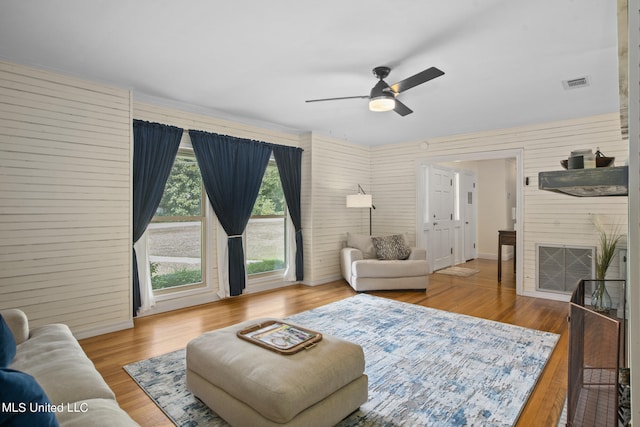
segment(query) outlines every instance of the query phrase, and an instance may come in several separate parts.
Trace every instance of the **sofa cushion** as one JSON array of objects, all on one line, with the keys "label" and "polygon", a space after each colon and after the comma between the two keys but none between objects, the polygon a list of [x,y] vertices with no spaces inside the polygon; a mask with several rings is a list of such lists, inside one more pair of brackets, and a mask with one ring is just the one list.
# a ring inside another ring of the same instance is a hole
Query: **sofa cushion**
[{"label": "sofa cushion", "polygon": [[13,335],[7,324],[1,314],[0,317],[0,368],[4,368],[8,367],[13,360],[15,356],[16,352],[16,343]]},{"label": "sofa cushion", "polygon": [[16,343],[18,345],[25,341],[29,338],[29,323],[26,315],[21,309],[5,309],[0,311],[1,314],[12,333]]},{"label": "sofa cushion", "polygon": [[371,239],[376,252],[377,258],[383,260],[404,260],[408,258],[411,252],[410,248],[406,243],[404,237],[401,235],[390,235],[392,236],[372,237]]},{"label": "sofa cushion", "polygon": [[51,404],[44,391],[34,378],[26,373],[6,368],[0,370],[0,401],[3,405],[0,415],[0,425],[10,427],[32,426],[45,427],[58,425],[54,412],[50,410]]},{"label": "sofa cushion", "polygon": [[372,240],[371,236],[361,234],[347,233],[347,246],[353,248],[360,250],[363,254],[363,259],[376,259],[376,252]]},{"label": "sofa cushion", "polygon": [[389,260],[385,261],[375,260],[361,260],[353,263],[352,270],[352,276],[360,278],[399,278],[403,277],[428,276],[428,264],[426,260]]},{"label": "sofa cushion", "polygon": [[48,397],[54,405],[69,402],[75,402],[83,399],[100,398],[116,399],[114,395],[91,361],[85,354],[67,326],[62,324],[51,324],[32,329],[30,339],[21,344],[17,348],[17,353],[10,367],[27,373],[33,376],[47,392]]}]

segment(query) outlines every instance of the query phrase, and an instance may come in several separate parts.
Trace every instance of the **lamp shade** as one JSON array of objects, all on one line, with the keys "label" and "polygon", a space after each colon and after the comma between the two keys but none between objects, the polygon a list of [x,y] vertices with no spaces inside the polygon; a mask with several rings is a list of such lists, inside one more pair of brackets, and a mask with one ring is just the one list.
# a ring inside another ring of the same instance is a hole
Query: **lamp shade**
[{"label": "lamp shade", "polygon": [[373,206],[372,201],[372,195],[362,194],[357,194],[353,195],[347,195],[347,208],[370,208]]}]

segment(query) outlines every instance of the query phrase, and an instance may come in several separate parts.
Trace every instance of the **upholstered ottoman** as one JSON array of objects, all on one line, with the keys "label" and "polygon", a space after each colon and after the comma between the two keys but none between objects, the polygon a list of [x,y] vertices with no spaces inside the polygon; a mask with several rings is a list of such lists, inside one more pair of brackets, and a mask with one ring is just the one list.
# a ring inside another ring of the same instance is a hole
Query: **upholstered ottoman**
[{"label": "upholstered ottoman", "polygon": [[366,402],[368,395],[368,379],[364,372],[364,355],[361,346],[335,337],[324,335],[322,340],[313,348],[290,355],[282,355],[236,337],[236,332],[251,325],[277,319],[257,319],[203,334],[189,343],[186,350],[186,376],[188,389],[220,416],[234,426],[333,426]]}]

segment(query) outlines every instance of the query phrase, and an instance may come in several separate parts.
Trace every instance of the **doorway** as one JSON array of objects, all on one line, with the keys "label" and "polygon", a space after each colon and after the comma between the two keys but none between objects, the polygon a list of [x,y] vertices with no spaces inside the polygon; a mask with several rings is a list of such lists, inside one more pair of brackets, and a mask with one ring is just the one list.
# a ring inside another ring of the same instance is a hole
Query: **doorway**
[{"label": "doorway", "polygon": [[477,257],[476,244],[476,227],[477,217],[475,183],[476,178],[474,172],[440,164],[425,165],[423,172],[426,191],[423,209],[423,217],[428,220],[423,222],[421,232],[423,239],[426,243],[430,267],[434,271],[462,263]]},{"label": "doorway", "polygon": [[[418,161],[416,179],[417,198],[416,233],[416,243],[427,250],[430,272],[478,258],[497,260],[498,229],[515,229],[518,236],[522,236],[523,184],[522,150],[505,150],[491,152],[469,153],[464,155],[435,157]],[[521,294],[523,283],[522,257],[516,257],[516,291]],[[503,165],[504,178],[494,176],[496,165]],[[522,253],[523,239],[519,238],[516,242],[515,252]],[[447,209],[443,208],[451,198],[454,206]],[[498,204],[493,200],[494,196],[502,198]],[[512,250],[506,257],[510,258],[515,255]],[[502,218],[499,223],[495,217]]]}]

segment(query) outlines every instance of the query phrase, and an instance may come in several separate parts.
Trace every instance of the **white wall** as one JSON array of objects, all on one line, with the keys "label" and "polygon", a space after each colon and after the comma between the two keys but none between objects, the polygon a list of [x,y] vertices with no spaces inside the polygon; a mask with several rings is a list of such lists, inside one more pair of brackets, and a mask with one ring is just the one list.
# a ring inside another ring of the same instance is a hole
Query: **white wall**
[{"label": "white wall", "polygon": [[523,294],[535,296],[548,296],[536,292],[535,247],[536,243],[596,245],[599,238],[588,214],[593,213],[606,214],[610,222],[618,222],[624,231],[627,225],[627,197],[579,198],[538,190],[538,172],[561,169],[560,160],[567,158],[572,150],[579,148],[600,148],[606,155],[616,157],[616,165],[623,165],[627,157],[627,143],[621,139],[619,112],[608,114],[534,125],[436,138],[426,141],[409,142],[404,144],[373,147],[371,151],[372,172],[372,187],[379,200],[378,209],[374,218],[374,232],[400,231],[409,230],[415,234],[416,212],[416,162],[429,162],[430,158],[453,158],[457,155],[462,157],[480,153],[486,158],[492,151],[523,150],[523,176],[529,179],[529,185],[522,185],[524,203],[522,207],[524,232],[519,238],[523,243],[523,254],[517,256],[523,261]]},{"label": "white wall", "polygon": [[[623,164],[627,154],[627,145],[620,137],[620,121],[617,113],[536,125],[444,137],[426,141],[369,148],[311,133],[299,135],[226,121],[206,115],[131,100],[130,92],[0,61],[0,308],[19,307],[26,311],[35,326],[51,322],[67,322],[78,336],[85,336],[131,326],[130,262],[131,258],[131,118],[136,118],[303,148],[303,231],[305,246],[305,283],[313,285],[340,278],[338,253],[349,231],[368,232],[368,210],[346,209],[346,195],[356,193],[358,183],[371,193],[377,209],[373,213],[373,234],[406,232],[415,243],[416,199],[416,162],[438,157],[521,149],[524,157],[523,175],[529,178],[530,186],[524,186],[523,224],[524,293],[535,295],[535,243],[597,244],[597,237],[588,213],[602,213],[626,228],[627,198],[576,198],[537,190],[537,172],[560,169],[559,162],[575,148],[597,147]],[[212,292],[204,297],[186,298],[179,303],[198,304],[215,297]],[[216,262],[208,262],[208,274],[217,279]]]},{"label": "white wall", "polygon": [[[515,178],[509,170],[509,165],[513,166],[515,162],[505,159],[497,159],[477,161],[477,184],[476,188],[478,213],[477,223],[478,235],[477,243],[478,257],[488,259],[497,259],[498,253],[498,230],[513,229],[513,222],[511,218],[511,201],[515,201]],[[513,247],[504,246],[503,255],[507,259],[512,256]]]},{"label": "white wall", "polygon": [[[357,193],[358,183],[369,193],[371,168],[369,157],[369,148],[314,134],[309,134],[302,146],[309,155],[305,164],[303,174],[305,180],[303,197],[303,227],[305,234],[305,283],[312,285],[340,279],[339,250],[343,247],[347,232],[369,234],[369,211],[365,209],[346,208],[346,195]],[[373,191],[373,202],[377,208],[378,198]],[[377,210],[373,210],[374,222]]]},{"label": "white wall", "polygon": [[132,326],[130,279],[131,249],[131,196],[130,93],[126,91],[0,61],[0,308],[19,307],[26,312],[33,327],[54,322],[67,323],[77,336],[88,336]]}]

